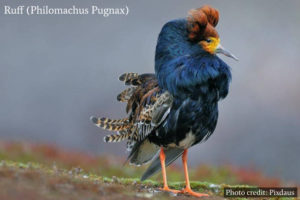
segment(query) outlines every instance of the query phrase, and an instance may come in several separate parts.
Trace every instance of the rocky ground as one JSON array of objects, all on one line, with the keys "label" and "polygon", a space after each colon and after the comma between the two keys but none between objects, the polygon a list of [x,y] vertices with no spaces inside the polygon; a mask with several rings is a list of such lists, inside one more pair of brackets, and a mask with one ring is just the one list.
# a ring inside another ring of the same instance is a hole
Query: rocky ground
[{"label": "rocky ground", "polygon": [[[64,200],[68,199],[72,200],[87,199],[91,200],[98,199],[170,199],[194,199],[196,198],[180,194],[176,196],[159,190],[161,184],[159,175],[148,181],[140,182],[138,178],[144,169],[131,166],[123,166],[123,159],[112,157],[104,157],[94,156],[82,153],[70,152],[64,151],[52,146],[46,145],[36,145],[20,143],[2,143],[0,145],[0,199],[11,200],[32,200],[43,199]],[[230,186],[234,187],[243,185],[248,187],[259,186],[279,186],[283,184],[280,180],[265,177],[260,173],[256,171],[247,169],[236,169],[231,166],[226,166],[218,168],[203,165],[191,170],[191,174],[192,180],[205,180],[209,182],[192,181],[191,185],[194,190],[208,194],[211,196],[203,199],[223,199],[223,187]],[[184,182],[175,182],[183,179],[181,170],[175,166],[168,169],[168,173],[170,181],[170,187],[180,189],[184,187]]]}]

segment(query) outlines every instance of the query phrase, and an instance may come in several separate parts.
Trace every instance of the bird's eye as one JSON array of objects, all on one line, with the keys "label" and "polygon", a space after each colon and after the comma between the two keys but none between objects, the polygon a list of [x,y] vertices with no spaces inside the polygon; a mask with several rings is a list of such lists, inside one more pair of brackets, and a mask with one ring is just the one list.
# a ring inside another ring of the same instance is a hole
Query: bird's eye
[{"label": "bird's eye", "polygon": [[209,43],[213,41],[210,39],[206,39],[206,43],[207,41]]}]

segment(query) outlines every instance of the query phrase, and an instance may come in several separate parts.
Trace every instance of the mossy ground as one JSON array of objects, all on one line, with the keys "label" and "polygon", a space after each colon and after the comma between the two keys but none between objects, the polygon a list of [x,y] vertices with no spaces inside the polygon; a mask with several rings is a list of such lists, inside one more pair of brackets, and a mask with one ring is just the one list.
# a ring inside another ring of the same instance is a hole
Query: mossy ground
[{"label": "mossy ground", "polygon": [[[187,199],[194,198],[184,195],[180,195],[174,196],[168,193],[160,192],[158,188],[161,187],[160,174],[150,180],[140,182],[139,178],[142,172],[146,168],[138,168],[131,166],[123,165],[124,160],[112,157],[103,157],[87,155],[87,154],[62,151],[55,147],[46,145],[34,145],[19,143],[0,143],[0,199],[10,200],[25,199],[53,199],[57,200],[64,199],[121,199]],[[191,174],[192,180],[205,180],[209,182],[192,181],[191,185],[194,190],[199,192],[208,193],[210,197],[201,199],[223,199],[223,188],[227,186],[238,186],[253,185],[248,187],[255,187],[255,180],[258,184],[270,184],[266,186],[278,186],[280,183],[278,179],[268,179],[257,172],[249,171],[236,171],[228,166],[217,168],[203,165],[191,170]],[[172,166],[168,171],[169,185],[175,189],[180,189],[184,187],[184,182],[175,182],[183,179],[181,169]],[[252,179],[246,177],[252,175]],[[250,180],[248,183],[244,180]]]}]

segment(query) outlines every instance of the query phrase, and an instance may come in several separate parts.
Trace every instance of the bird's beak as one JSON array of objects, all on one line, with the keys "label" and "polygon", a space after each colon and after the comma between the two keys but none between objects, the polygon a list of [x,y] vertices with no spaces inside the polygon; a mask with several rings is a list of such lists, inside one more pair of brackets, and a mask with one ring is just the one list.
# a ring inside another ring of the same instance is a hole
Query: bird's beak
[{"label": "bird's beak", "polygon": [[224,55],[232,58],[237,61],[238,61],[238,58],[224,48],[222,48],[224,47],[220,44],[219,43],[216,49],[215,53],[219,53],[224,54]]}]

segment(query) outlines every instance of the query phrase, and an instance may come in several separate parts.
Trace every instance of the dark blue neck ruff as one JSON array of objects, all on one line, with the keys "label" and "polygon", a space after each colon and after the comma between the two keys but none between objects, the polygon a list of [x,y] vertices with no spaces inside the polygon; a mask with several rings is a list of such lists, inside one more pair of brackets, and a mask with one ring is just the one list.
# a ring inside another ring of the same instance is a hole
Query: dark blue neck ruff
[{"label": "dark blue neck ruff", "polygon": [[220,98],[224,98],[228,92],[229,83],[231,79],[230,67],[218,57],[203,50],[199,44],[188,41],[187,22],[185,19],[180,19],[169,22],[163,27],[158,39],[156,50],[155,63],[155,71],[158,79],[159,85],[162,89],[167,90],[176,98],[182,98],[202,96],[207,92],[209,92],[206,87],[210,87],[210,83],[214,84],[219,90]]}]

